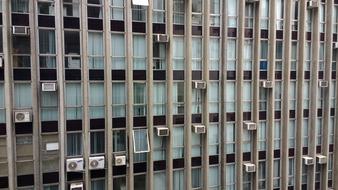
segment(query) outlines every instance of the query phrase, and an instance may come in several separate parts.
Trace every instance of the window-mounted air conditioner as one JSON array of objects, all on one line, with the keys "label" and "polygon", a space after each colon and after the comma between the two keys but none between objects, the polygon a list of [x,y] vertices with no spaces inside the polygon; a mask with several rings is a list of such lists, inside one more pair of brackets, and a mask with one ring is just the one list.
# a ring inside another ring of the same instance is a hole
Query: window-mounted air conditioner
[{"label": "window-mounted air conditioner", "polygon": [[46,143],[46,151],[54,151],[59,150],[59,143],[57,142],[49,142],[51,143]]},{"label": "window-mounted air conditioner", "polygon": [[157,136],[169,136],[169,129],[166,127],[155,127]]},{"label": "window-mounted air conditioner", "polygon": [[169,38],[168,35],[164,34],[157,34],[153,36],[153,41],[159,43],[165,43],[169,42]]},{"label": "window-mounted air conditioner", "polygon": [[320,0],[314,0],[316,1],[312,0],[309,0],[307,3],[307,8],[309,9],[318,8],[319,6],[319,2],[318,1]]},{"label": "window-mounted air conditioner", "polygon": [[256,171],[256,169],[255,164],[249,163],[244,163],[244,166],[245,172],[250,173],[252,173]]},{"label": "window-mounted air conditioner", "polygon": [[257,127],[256,123],[249,121],[244,121],[243,124],[245,129],[250,131],[258,129],[257,128]]},{"label": "window-mounted air conditioner", "polygon": [[319,82],[318,80],[318,86],[322,88],[324,88],[328,87],[328,81],[324,80],[320,80]]},{"label": "window-mounted air conditioner", "polygon": [[193,124],[192,127],[193,132],[197,134],[201,134],[206,133],[206,129],[205,125],[199,124]]},{"label": "window-mounted air conditioner", "polygon": [[192,84],[192,88],[195,89],[206,89],[207,84],[205,83],[207,82],[201,81],[193,81]]},{"label": "window-mounted air conditioner", "polygon": [[70,186],[70,190],[83,190],[83,183],[81,182],[77,182],[79,183],[71,183]]},{"label": "window-mounted air conditioner", "polygon": [[338,42],[334,42],[333,45],[333,49],[338,49]]},{"label": "window-mounted air conditioner", "polygon": [[105,157],[103,156],[97,156],[95,157],[89,157],[89,169],[91,170],[100,169],[104,169],[105,161]]},{"label": "window-mounted air conditioner", "polygon": [[260,86],[263,88],[273,88],[273,82],[271,81],[266,80],[262,80],[261,82],[260,80]]},{"label": "window-mounted air conditioner", "polygon": [[14,119],[15,123],[20,123],[31,122],[32,118],[31,120],[31,112],[29,111],[15,111],[14,114]]},{"label": "window-mounted air conditioner", "polygon": [[307,156],[303,156],[303,160],[305,165],[313,165],[314,163],[314,159],[311,157]]},{"label": "window-mounted air conditioner", "polygon": [[84,167],[84,162],[83,158],[70,158],[72,159],[67,159],[66,163],[67,167],[67,172],[70,172],[83,171]]},{"label": "window-mounted air conditioner", "polygon": [[327,162],[327,157],[323,155],[318,155],[320,154],[316,155],[316,162],[319,164],[326,164]]},{"label": "window-mounted air conditioner", "polygon": [[57,86],[56,83],[52,82],[45,82],[47,83],[42,83],[42,91],[47,92],[53,92],[57,90]]},{"label": "window-mounted air conditioner", "polygon": [[114,158],[114,165],[117,166],[122,166],[126,165],[126,156],[124,155],[115,155]]},{"label": "window-mounted air conditioner", "polygon": [[12,29],[12,34],[15,35],[28,36],[29,34],[29,27],[25,26],[13,26]]},{"label": "window-mounted air conditioner", "polygon": [[148,0],[132,0],[132,4],[135,5],[145,6],[149,6],[149,4]]}]

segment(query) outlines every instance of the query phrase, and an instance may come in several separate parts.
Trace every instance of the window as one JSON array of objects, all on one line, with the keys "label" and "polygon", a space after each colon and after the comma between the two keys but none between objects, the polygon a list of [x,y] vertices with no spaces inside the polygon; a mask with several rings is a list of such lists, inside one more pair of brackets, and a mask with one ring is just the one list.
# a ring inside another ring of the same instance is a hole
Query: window
[{"label": "window", "polygon": [[289,148],[294,148],[295,146],[295,135],[296,131],[294,130],[296,130],[295,125],[296,125],[296,121],[293,119],[294,120],[290,120],[289,123],[288,138],[289,139],[288,144]]},{"label": "window", "polygon": [[126,94],[125,83],[112,83],[112,110],[113,118],[120,117],[125,117],[126,111],[125,104]]},{"label": "window", "polygon": [[275,188],[279,188],[280,186],[280,161],[279,159],[275,159],[273,163],[273,187]]},{"label": "window", "polygon": [[236,57],[237,59],[236,50],[236,40],[234,39],[229,39],[227,43],[227,61],[226,68],[228,71],[232,70],[230,71],[235,71],[236,69]]},{"label": "window", "polygon": [[243,189],[250,190],[251,190],[251,173],[245,172],[243,172]]},{"label": "window", "polygon": [[13,44],[12,52],[13,54],[13,68],[23,68],[30,69],[31,65],[30,58],[31,51],[30,44],[30,38],[26,36],[13,36],[12,44]]},{"label": "window", "polygon": [[242,95],[243,105],[243,111],[246,112],[250,112],[252,108],[251,104],[252,100],[252,83],[250,82],[245,81],[244,83],[243,81],[243,89],[242,87],[243,91]]},{"label": "window", "polygon": [[184,186],[185,182],[184,177],[184,170],[182,169],[178,170],[174,170],[173,173],[173,189],[178,190],[184,190]]},{"label": "window", "polygon": [[121,152],[126,151],[126,131],[123,129],[119,129],[121,130],[113,130],[113,150],[114,154],[116,152]]},{"label": "window", "polygon": [[202,89],[192,89],[192,113],[195,114],[202,113]]},{"label": "window", "polygon": [[245,40],[244,49],[244,62],[243,69],[246,70],[252,70],[253,65],[252,61],[253,63],[253,40]]},{"label": "window", "polygon": [[202,152],[202,145],[201,147],[202,139],[201,134],[192,133],[191,138],[191,144],[192,148],[191,153],[192,157],[200,157]]},{"label": "window", "polygon": [[165,82],[154,82],[153,85],[153,115],[165,115],[166,111],[166,86]]},{"label": "window", "polygon": [[132,5],[132,20],[138,22],[145,22],[146,20],[146,10],[147,10],[145,6],[137,5],[133,4],[135,5]]},{"label": "window", "polygon": [[5,115],[5,95],[4,84],[2,83],[0,83],[0,123],[4,123],[6,122]]},{"label": "window", "polygon": [[228,21],[228,27],[236,27],[237,25],[237,0],[231,0],[227,1],[228,4],[227,5]]},{"label": "window", "polygon": [[323,33],[325,32],[325,16],[326,18],[325,11],[325,3],[319,2],[320,3],[319,8],[319,14],[320,28],[320,32]]},{"label": "window", "polygon": [[19,175],[23,175],[32,174],[34,171],[33,165],[34,167],[33,160],[33,146],[32,141],[33,139],[31,134],[28,135],[24,135],[16,136],[16,173],[19,177]]},{"label": "window", "polygon": [[31,108],[32,106],[32,93],[31,84],[29,83],[15,83],[14,86],[14,108],[22,109],[23,108]]},{"label": "window", "polygon": [[203,60],[202,51],[202,38],[194,37],[192,39],[192,70],[202,70],[202,58]]},{"label": "window", "polygon": [[225,133],[226,139],[226,153],[228,154],[235,153],[235,123],[226,123],[226,129]]},{"label": "window", "polygon": [[282,121],[278,120],[273,124],[275,124],[274,129],[274,149],[280,149],[281,143],[280,145],[281,141],[281,122]]},{"label": "window", "polygon": [[91,181],[91,190],[101,190],[105,189],[105,179],[95,179]]},{"label": "window", "polygon": [[65,91],[66,115],[66,119],[70,120],[81,119],[82,117],[82,92],[81,83],[66,83]]},{"label": "window", "polygon": [[38,13],[41,15],[54,15],[54,5],[55,7],[54,2],[54,0],[46,0],[42,1],[39,1],[38,4]]},{"label": "window", "polygon": [[258,133],[258,150],[266,150],[266,126],[267,122],[266,121],[263,121],[259,122],[258,127],[259,128]]},{"label": "window", "polygon": [[174,82],[173,87],[173,114],[184,114],[184,82]]},{"label": "window", "polygon": [[105,103],[104,86],[104,83],[100,82],[94,83],[93,82],[89,84],[89,103],[90,117],[91,119],[100,118],[104,118],[105,116],[105,111],[104,107]]},{"label": "window", "polygon": [[89,32],[88,35],[88,51],[89,61],[88,63],[89,69],[104,69],[104,61],[103,54],[104,50],[103,49],[103,38],[102,33],[94,32]]},{"label": "window", "polygon": [[276,3],[276,30],[283,30],[283,25],[284,9],[284,0],[277,0]]},{"label": "window", "polygon": [[148,135],[148,130],[146,129],[137,129],[133,130],[133,139],[134,153],[141,153],[148,152],[150,151]]},{"label": "window", "polygon": [[209,150],[208,148],[209,154],[210,155],[219,155],[219,138],[220,140],[219,133],[220,135],[219,131],[218,124],[210,124],[208,128],[208,142]]},{"label": "window", "polygon": [[173,142],[173,158],[175,159],[179,158],[183,158],[184,156],[184,128],[182,127],[174,127],[173,130],[173,139],[176,139]]},{"label": "window", "polygon": [[155,161],[160,160],[166,160],[166,139],[165,137],[157,136],[156,132],[155,134],[154,132],[153,145],[153,154],[154,154],[153,158]]},{"label": "window", "polygon": [[146,70],[147,51],[146,44],[146,37],[143,35],[134,35],[133,38],[133,69],[136,70]]},{"label": "window", "polygon": [[294,180],[295,180],[294,176],[295,170],[295,161],[294,163],[295,159],[293,158],[289,158],[288,171],[288,186],[293,186],[294,184]]},{"label": "window", "polygon": [[275,101],[275,110],[277,111],[279,110],[280,112],[282,105],[282,81],[278,80],[278,82],[276,79],[275,84],[275,89],[274,87],[275,91],[274,90],[275,94],[274,92]]},{"label": "window", "polygon": [[299,3],[298,0],[294,0],[293,2],[292,0],[292,30],[296,30],[294,31],[298,30],[298,7]]},{"label": "window", "polygon": [[97,154],[104,153],[105,151],[105,136],[104,131],[91,131],[90,134],[90,153],[93,154]]},{"label": "window", "polygon": [[153,46],[153,70],[165,70],[166,68],[166,45],[162,43],[154,43]]},{"label": "window", "polygon": [[209,70],[219,70],[220,68],[219,64],[220,60],[220,42],[220,38],[209,38]]},{"label": "window", "polygon": [[185,51],[184,38],[182,37],[174,36],[173,41],[173,70],[184,70],[184,59]]},{"label": "window", "polygon": [[268,41],[266,40],[261,40],[261,47],[260,68],[261,71],[267,71],[268,69],[268,48],[269,50]]},{"label": "window", "polygon": [[165,21],[165,0],[154,0],[153,3],[153,23],[164,23]]},{"label": "window", "polygon": [[28,13],[29,11],[29,0],[11,0],[11,4],[12,12],[21,13]]},{"label": "window", "polygon": [[260,18],[261,22],[261,28],[264,29],[268,29],[269,21],[269,0],[263,0],[261,1],[260,2],[260,6],[262,6],[261,11],[262,9],[260,16],[261,14]]},{"label": "window", "polygon": [[146,90],[146,84],[144,83],[134,83],[134,116],[145,116],[146,114],[146,103],[147,99]]},{"label": "window", "polygon": [[164,190],[168,189],[166,187],[166,175],[165,171],[161,172],[154,172],[153,189],[156,190]]},{"label": "window", "polygon": [[43,190],[58,190],[59,188],[57,184],[53,185],[43,185]]},{"label": "window", "polygon": [[102,8],[102,0],[87,0],[88,2],[87,6],[87,10],[88,18],[98,18],[102,19],[103,15]]},{"label": "window", "polygon": [[82,155],[82,132],[78,132],[76,133],[68,133],[67,136],[67,156],[77,156]]},{"label": "window", "polygon": [[248,28],[253,28],[254,22],[254,7],[252,3],[249,3],[245,5],[245,27]]},{"label": "window", "polygon": [[56,68],[56,57],[55,40],[55,31],[53,30],[40,29],[39,32],[39,55],[40,53],[39,60],[40,68]]},{"label": "window", "polygon": [[192,168],[191,174],[192,188],[193,189],[200,189],[202,186],[202,173],[201,168]]},{"label": "window", "polygon": [[112,63],[112,69],[115,70],[124,70],[125,68],[125,38],[124,34],[112,34],[111,37],[111,43],[112,49],[111,47]]},{"label": "window", "polygon": [[323,130],[322,132],[323,128],[323,124],[322,120],[324,119],[321,118],[317,118],[316,123],[316,146],[317,146],[322,144],[322,138]]},{"label": "window", "polygon": [[126,190],[126,177],[124,176],[120,177],[113,177],[113,189],[116,190]]},{"label": "window", "polygon": [[203,1],[201,0],[192,0],[192,25],[202,25],[202,13]]},{"label": "window", "polygon": [[226,167],[225,172],[226,170],[226,189],[229,190],[235,190],[236,188],[235,189],[236,181],[236,175],[235,164],[227,164]]},{"label": "window", "polygon": [[211,166],[209,167],[208,180],[208,189],[211,190],[219,190],[220,182],[220,171],[219,166],[215,165],[217,166]]},{"label": "window", "polygon": [[210,26],[220,26],[220,0],[210,0]]},{"label": "window", "polygon": [[175,24],[179,24],[184,25],[185,21],[185,1],[183,0],[173,0],[173,23]]},{"label": "window", "polygon": [[210,82],[208,87],[209,91],[208,95],[209,109],[209,113],[219,113],[219,83],[217,82]]},{"label": "window", "polygon": [[63,16],[68,17],[79,17],[79,0],[64,0],[63,3]]},{"label": "window", "polygon": [[226,91],[227,93],[225,95],[225,105],[226,103],[225,108],[226,112],[235,112],[236,100],[236,89],[235,82],[227,82],[226,85]]},{"label": "window", "polygon": [[140,175],[135,175],[134,178],[134,186],[135,188],[133,189],[138,190],[146,190],[146,174],[140,174],[142,175],[138,174]]},{"label": "window", "polygon": [[303,137],[303,145],[304,147],[308,147],[308,143],[310,142],[308,142],[309,134],[309,120],[307,119],[303,119],[302,133]]},{"label": "window", "polygon": [[292,110],[296,110],[296,92],[297,92],[296,88],[297,90],[296,86],[296,82],[297,81],[293,80],[288,84],[290,84],[289,89],[289,103],[290,101],[289,107],[290,105],[289,109]]},{"label": "window", "polygon": [[266,189],[266,185],[265,181],[266,177],[266,162],[264,161],[259,161],[258,166],[258,181],[259,179],[258,184],[258,188],[261,190]]},{"label": "window", "polygon": [[41,120],[42,121],[58,121],[58,94],[55,90],[55,92],[41,92],[40,98],[41,116],[40,114]]},{"label": "window", "polygon": [[243,130],[242,141],[242,146],[243,152],[250,152],[251,150],[251,131],[247,130]]},{"label": "window", "polygon": [[110,3],[111,9],[110,9],[111,11],[111,18],[109,19],[114,20],[124,20],[124,0],[110,0],[111,4]]},{"label": "window", "polygon": [[65,54],[65,68],[68,69],[79,69],[81,68],[80,49],[80,36],[79,31],[65,31],[64,34]]}]

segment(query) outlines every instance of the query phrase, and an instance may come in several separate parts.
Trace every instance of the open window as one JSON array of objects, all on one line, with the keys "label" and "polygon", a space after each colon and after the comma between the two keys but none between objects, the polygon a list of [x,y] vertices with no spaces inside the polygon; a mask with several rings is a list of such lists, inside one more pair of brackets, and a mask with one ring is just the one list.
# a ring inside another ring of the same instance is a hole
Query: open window
[{"label": "open window", "polygon": [[135,129],[137,130],[133,130],[133,139],[134,153],[142,153],[149,152],[150,150],[149,144],[148,131],[147,129]]}]

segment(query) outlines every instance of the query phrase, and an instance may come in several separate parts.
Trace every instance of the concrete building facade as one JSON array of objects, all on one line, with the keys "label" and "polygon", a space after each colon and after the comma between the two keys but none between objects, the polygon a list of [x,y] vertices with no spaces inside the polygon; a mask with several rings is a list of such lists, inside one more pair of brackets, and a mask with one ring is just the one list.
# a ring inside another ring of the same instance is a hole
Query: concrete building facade
[{"label": "concrete building facade", "polygon": [[182,190],[199,189],[207,190],[310,189],[338,189],[338,150],[336,97],[337,93],[336,71],[338,27],[338,0],[131,0],[1,0],[0,20],[0,189],[63,190],[67,189],[118,190]]}]

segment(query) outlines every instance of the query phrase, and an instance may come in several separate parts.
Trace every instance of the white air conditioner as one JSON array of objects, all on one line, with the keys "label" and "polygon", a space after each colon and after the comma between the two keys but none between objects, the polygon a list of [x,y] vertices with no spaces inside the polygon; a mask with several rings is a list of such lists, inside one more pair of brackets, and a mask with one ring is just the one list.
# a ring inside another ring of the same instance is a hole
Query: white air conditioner
[{"label": "white air conditioner", "polygon": [[2,56],[0,56],[0,68],[3,68],[4,66],[4,60]]},{"label": "white air conditioner", "polygon": [[192,84],[192,88],[195,89],[206,89],[207,84],[205,83],[207,82],[201,81],[193,81]]},{"label": "white air conditioner", "polygon": [[246,3],[255,3],[261,1],[259,0],[246,0]]},{"label": "white air conditioner", "polygon": [[12,29],[12,34],[14,35],[18,35],[25,36],[29,35],[29,27],[25,26],[13,26]]},{"label": "white air conditioner", "polygon": [[319,164],[326,164],[327,162],[327,157],[323,155],[318,155],[320,154],[316,155],[316,162]]},{"label": "white air conditioner", "polygon": [[57,142],[52,142],[50,143],[46,143],[46,151],[54,151],[59,150],[59,143]]},{"label": "white air conditioner", "polygon": [[132,0],[132,4],[135,5],[145,6],[149,6],[149,4],[148,0]]},{"label": "white air conditioner", "polygon": [[126,165],[126,156],[124,155],[115,155],[114,158],[114,165],[117,166],[122,166]]},{"label": "white air conditioner", "polygon": [[20,123],[31,122],[32,118],[31,120],[31,113],[28,111],[15,111],[14,114],[14,119],[15,123]]},{"label": "white air conditioner", "polygon": [[157,34],[153,36],[153,41],[159,43],[165,43],[169,42],[169,38],[168,35],[164,34]]},{"label": "white air conditioner", "polygon": [[154,127],[156,128],[156,132],[157,136],[169,136],[169,129],[166,127]]},{"label": "white air conditioner", "polygon": [[83,171],[84,167],[84,163],[83,158],[70,158],[72,159],[67,159],[66,163],[67,165],[67,172],[70,172]]},{"label": "white air conditioner", "polygon": [[320,80],[319,82],[318,80],[318,86],[322,88],[324,88],[328,87],[328,81],[324,80]]},{"label": "white air conditioner", "polygon": [[199,124],[193,124],[192,127],[193,132],[197,134],[201,134],[206,133],[206,129],[205,125]]},{"label": "white air conditioner", "polygon": [[321,0],[314,0],[316,1],[310,0],[307,2],[307,8],[309,9],[318,8],[319,6],[319,2],[317,2]]},{"label": "white air conditioner", "polygon": [[255,164],[249,163],[245,163],[243,164],[244,166],[245,172],[250,173],[252,173],[256,171],[256,169]]},{"label": "white air conditioner", "polygon": [[256,130],[257,128],[257,127],[256,123],[250,121],[246,121],[242,124],[244,124],[244,127],[245,129],[250,131],[251,130]]},{"label": "white air conditioner", "polygon": [[90,170],[99,169],[104,169],[105,161],[105,157],[103,156],[97,156],[95,157],[89,157],[89,168]]},{"label": "white air conditioner", "polygon": [[273,88],[273,82],[271,81],[266,80],[262,80],[261,82],[260,80],[260,86],[263,88]]},{"label": "white air conditioner", "polygon": [[70,186],[70,190],[83,190],[83,183],[81,182],[77,182],[79,183],[71,183]]},{"label": "white air conditioner", "polygon": [[303,160],[305,165],[313,165],[314,163],[314,159],[311,157],[307,156],[303,156]]},{"label": "white air conditioner", "polygon": [[334,42],[333,45],[333,49],[338,49],[338,42]]},{"label": "white air conditioner", "polygon": [[42,91],[47,92],[53,92],[57,90],[57,86],[56,83],[52,82],[47,82],[49,83],[42,83]]}]

